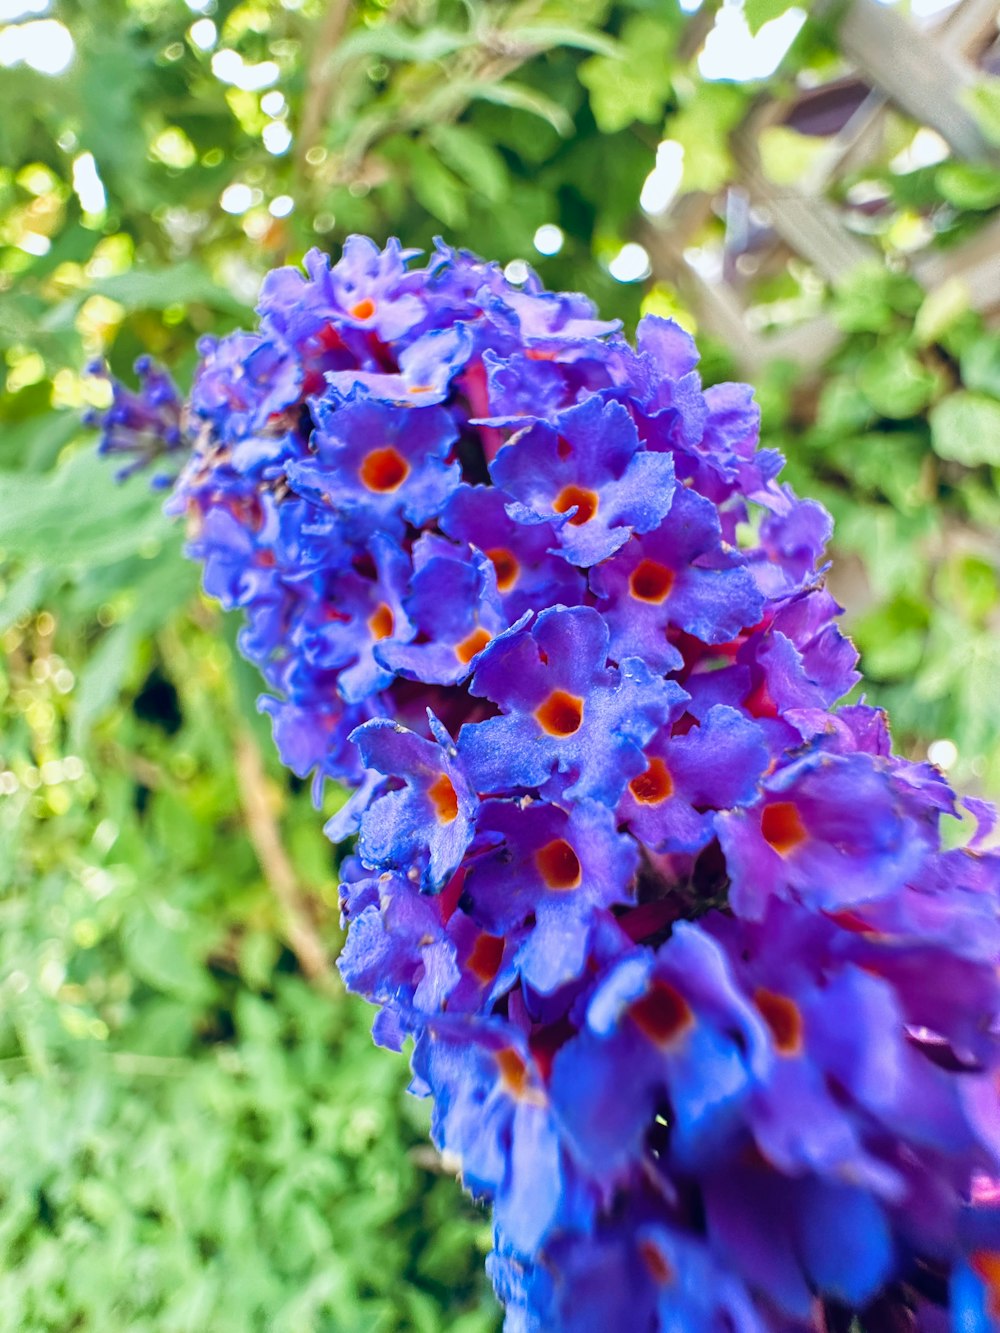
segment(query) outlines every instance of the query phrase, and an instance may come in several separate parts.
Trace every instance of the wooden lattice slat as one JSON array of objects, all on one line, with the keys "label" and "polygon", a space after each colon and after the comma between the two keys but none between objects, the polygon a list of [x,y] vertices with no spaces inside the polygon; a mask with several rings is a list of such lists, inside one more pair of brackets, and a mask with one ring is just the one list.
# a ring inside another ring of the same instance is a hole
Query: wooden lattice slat
[{"label": "wooden lattice slat", "polygon": [[[934,31],[921,31],[907,17],[875,0],[853,0],[841,9],[838,0],[824,0],[813,15],[837,27],[837,44],[856,72],[805,94],[795,105],[762,97],[730,139],[736,173],[728,188],[742,191],[768,220],[781,251],[773,257],[786,263],[790,251],[835,287],[866,262],[879,261],[882,252],[850,226],[843,210],[826,195],[844,177],[879,156],[888,113],[894,106],[918,124],[937,131],[956,158],[1000,166],[1000,150],[988,141],[965,105],[964,95],[982,75],[975,63],[997,39],[998,0],[963,0]],[[675,283],[704,328],[727,343],[739,365],[749,373],[778,356],[806,367],[821,364],[835,349],[841,336],[831,322],[820,317],[769,333],[755,332],[747,318],[743,285],[733,281],[708,282],[686,261],[685,252],[709,218],[713,200],[702,194],[681,196],[664,217],[649,224],[644,239],[657,275]],[[957,280],[965,284],[970,304],[983,313],[1000,312],[1000,219],[950,251],[927,250],[910,257],[911,272],[928,291]],[[832,122],[824,150],[795,186],[777,185],[764,173],[758,145],[761,132],[777,123],[815,120]],[[704,37],[705,18],[697,14],[688,34],[691,54]]]},{"label": "wooden lattice slat", "polygon": [[[1000,160],[998,150],[990,144],[960,98],[977,80],[976,68],[949,42],[921,31],[897,11],[873,0],[853,0],[837,24],[837,38],[840,49],[856,68],[912,119],[937,131],[959,156],[970,160]],[[813,12],[821,14],[828,4]]]}]

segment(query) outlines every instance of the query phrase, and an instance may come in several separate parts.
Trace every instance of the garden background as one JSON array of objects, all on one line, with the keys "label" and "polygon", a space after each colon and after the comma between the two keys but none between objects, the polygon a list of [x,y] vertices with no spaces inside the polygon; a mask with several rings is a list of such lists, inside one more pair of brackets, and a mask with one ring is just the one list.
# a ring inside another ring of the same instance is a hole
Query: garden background
[{"label": "garden background", "polygon": [[995,0],[902,11],[866,0],[802,10],[776,0],[682,8],[672,0],[187,0],[0,0],[0,585],[0,827],[0,1331],[213,1333],[496,1329],[499,1315],[482,1274],[488,1227],[426,1144],[426,1108],[405,1095],[405,1062],[370,1045],[366,1006],[343,996],[332,962],[338,947],[336,859],[305,789],[278,766],[254,702],[258,683],[234,650],[235,626],[198,593],[197,577],[145,477],[115,487],[80,417],[107,389],[83,369],[101,351],[119,375],[150,353],[187,385],[200,336],[247,324],[262,273],[355,231],[425,247],[436,232],[501,262],[516,283],[534,266],[548,286],[582,290],[631,330],[642,311],[673,315],[699,334],[707,380],[747,376],[759,387],[765,443],[783,448],[795,487],[826,502],[838,521],[832,580],[862,654],[868,697],[891,708],[899,748],[938,761],[964,789],[1000,794],[1000,336],[1000,64]]}]

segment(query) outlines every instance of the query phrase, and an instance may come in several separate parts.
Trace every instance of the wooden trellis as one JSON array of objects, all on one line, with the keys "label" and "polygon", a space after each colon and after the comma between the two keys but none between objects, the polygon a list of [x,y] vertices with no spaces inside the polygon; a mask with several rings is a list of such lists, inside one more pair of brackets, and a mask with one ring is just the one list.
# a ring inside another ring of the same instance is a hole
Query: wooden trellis
[{"label": "wooden trellis", "polygon": [[[735,176],[719,194],[683,193],[663,216],[650,223],[643,238],[656,275],[676,286],[705,329],[724,340],[747,374],[779,357],[807,367],[820,364],[836,347],[841,335],[830,320],[819,316],[768,332],[758,331],[747,317],[751,283],[727,271],[719,281],[707,280],[686,256],[713,215],[736,198],[767,220],[767,235],[754,260],[764,270],[796,257],[834,287],[860,266],[885,257],[832,196],[837,182],[874,158],[880,152],[886,117],[893,109],[941,136],[954,159],[1000,166],[1000,149],[989,142],[968,109],[963,94],[1000,63],[998,0],[962,0],[936,28],[922,29],[905,16],[875,0],[850,0],[837,21],[838,45],[851,72],[785,101],[762,95],[731,139]],[[955,280],[964,283],[971,305],[989,317],[1000,316],[1000,218],[985,222],[970,240],[945,251],[926,246],[904,257],[911,272],[929,292]],[[811,169],[793,186],[774,184],[763,170],[758,144],[763,131],[779,124],[799,129],[826,140]],[[824,0],[813,15],[831,11],[838,0]],[[704,34],[694,28],[691,46]],[[824,120],[834,127],[823,134]]]}]

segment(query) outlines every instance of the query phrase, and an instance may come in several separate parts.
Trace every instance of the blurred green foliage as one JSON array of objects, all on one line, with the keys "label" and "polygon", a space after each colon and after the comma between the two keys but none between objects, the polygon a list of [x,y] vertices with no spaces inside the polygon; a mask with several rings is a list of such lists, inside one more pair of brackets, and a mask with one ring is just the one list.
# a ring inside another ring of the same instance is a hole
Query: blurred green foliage
[{"label": "blurred green foliage", "polygon": [[[336,862],[306,791],[279,768],[253,704],[258,685],[234,651],[234,630],[201,598],[181,540],[141,478],[116,489],[78,417],[104,390],[80,372],[101,351],[123,376],[138,353],[153,353],[188,381],[199,336],[246,324],[262,273],[355,230],[426,246],[436,232],[500,261],[533,261],[548,286],[582,289],[631,328],[642,309],[691,317],[663,275],[617,282],[609,269],[625,242],[646,238],[638,197],[665,136],[686,147],[684,190],[717,192],[733,174],[730,140],[760,89],[699,79],[691,25],[711,23],[656,0],[62,0],[52,15],[32,8],[0,27],[0,56],[38,23],[58,23],[73,42],[72,61],[55,75],[16,63],[5,69],[0,129],[0,877],[0,991],[0,1238],[0,1329],[204,1331],[495,1330],[499,1318],[481,1272],[488,1228],[426,1147],[426,1107],[405,1095],[405,1062],[370,1045],[366,1007],[343,997],[332,972],[314,965],[337,951]],[[919,218],[945,219],[940,244],[975,231],[1000,203],[993,167],[951,162],[905,173],[878,168],[892,199],[878,244],[889,261],[835,292],[791,269],[760,279],[756,299],[767,312],[832,312],[847,334],[829,367],[809,378],[777,365],[760,382],[767,440],[788,452],[790,478],[836,513],[847,599],[875,701],[891,703],[899,739],[915,751],[937,736],[956,740],[962,776],[1000,790],[996,738],[1000,345],[954,292],[925,298],[898,270],[901,239]],[[787,91],[794,70],[837,71],[836,34],[809,23],[772,88]],[[786,172],[813,151],[786,133],[772,155]],[[703,338],[709,379],[730,373],[726,350]],[[782,13],[783,3],[750,0],[754,26]],[[533,245],[543,224],[559,228],[551,256]],[[58,41],[34,30],[51,66]],[[984,126],[996,106],[984,90]]]},{"label": "blurred green foliage", "polygon": [[864,270],[833,299],[833,310],[849,334],[818,382],[775,393],[771,438],[789,454],[788,478],[798,489],[821,500],[836,518],[833,587],[848,608],[847,625],[861,651],[867,696],[889,708],[897,743],[920,756],[936,738],[948,738],[956,748],[951,775],[960,785],[1000,792],[1000,490],[1000,338],[962,304],[949,315],[947,326],[928,333],[921,321],[931,301],[906,277]]},{"label": "blurred green foliage", "polygon": [[[4,750],[19,785],[0,800],[3,1012],[0,1021],[0,1232],[3,1238],[0,1327],[12,1330],[307,1330],[492,1330],[497,1317],[481,1270],[489,1223],[439,1170],[426,1142],[427,1108],[405,1094],[405,1062],[371,1045],[368,1007],[345,996],[330,976],[308,982],[287,944],[288,923],[255,855],[248,831],[261,816],[239,798],[260,741],[242,722],[241,670],[216,615],[192,601],[193,579],[171,539],[153,556],[147,532],[159,504],[139,482],[118,492],[106,517],[129,516],[146,556],[90,546],[75,588],[67,581],[49,595],[58,611],[20,619],[6,634]],[[336,947],[336,864],[308,795],[261,765],[262,797],[290,852],[315,936],[332,954]],[[72,753],[66,744],[88,709],[92,719]],[[128,583],[150,598],[136,621]],[[119,681],[111,698],[103,687],[101,663]]]}]

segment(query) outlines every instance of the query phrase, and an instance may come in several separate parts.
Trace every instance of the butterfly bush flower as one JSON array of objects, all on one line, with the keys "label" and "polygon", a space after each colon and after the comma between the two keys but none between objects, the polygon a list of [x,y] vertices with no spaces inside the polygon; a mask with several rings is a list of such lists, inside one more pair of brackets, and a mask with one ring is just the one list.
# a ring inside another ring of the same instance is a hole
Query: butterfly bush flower
[{"label": "butterfly bush flower", "polygon": [[209,593],[246,616],[239,647],[263,674],[277,748],[293,773],[354,790],[326,831],[354,845],[341,861],[345,982],[380,1007],[373,1035],[396,1050],[413,1040],[413,1091],[433,1099],[433,1136],[473,1193],[493,1207],[495,1248],[488,1265],[512,1333],[848,1333],[980,1333],[1000,1323],[1000,858],[990,847],[993,813],[968,801],[972,839],[944,844],[942,823],[960,809],[938,770],[893,754],[884,715],[862,703],[838,704],[859,680],[824,579],[829,517],[779,481],[781,456],[757,447],[759,414],[747,385],[702,386],[694,341],[670,320],[644,318],[633,347],[580,296],[509,285],[499,267],[440,243],[423,267],[414,252],[353,236],[336,264],[317,252],[265,280],[258,330],[202,343],[202,362],[186,405],[163,373],[143,362],[138,393],[115,386],[102,447],[134,464],[185,451],[169,506],[184,517]]}]

